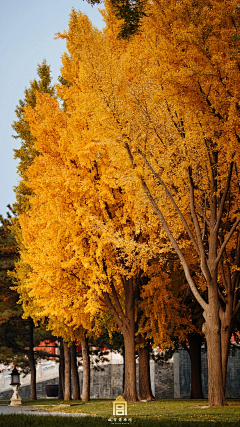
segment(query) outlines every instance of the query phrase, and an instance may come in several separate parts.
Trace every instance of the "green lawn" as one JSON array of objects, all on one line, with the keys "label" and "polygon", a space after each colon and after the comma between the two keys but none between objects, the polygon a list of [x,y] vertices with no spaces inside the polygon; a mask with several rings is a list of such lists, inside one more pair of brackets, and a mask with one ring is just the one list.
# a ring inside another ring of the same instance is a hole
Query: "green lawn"
[{"label": "green lawn", "polygon": [[213,423],[209,421],[204,422],[170,421],[161,421],[152,419],[144,420],[135,418],[131,422],[113,423],[105,419],[101,419],[97,417],[84,417],[80,418],[52,416],[17,415],[0,415],[0,427],[111,427],[115,426],[119,427],[124,425],[132,427],[210,427],[210,425],[217,427],[239,427],[239,421],[235,423],[227,422],[226,423],[217,421]]},{"label": "green lawn", "polygon": [[27,415],[0,415],[0,427],[115,427],[123,426],[134,427],[208,427],[212,426],[217,427],[239,427],[239,421],[235,422],[223,422],[217,421],[213,422],[209,421],[174,421],[170,420],[166,421],[162,421],[150,418],[148,419],[143,419],[137,418],[127,419],[127,421],[119,422],[105,418],[93,417],[71,417],[49,416]]},{"label": "green lawn", "polygon": [[[178,425],[189,425],[188,421],[194,421],[193,425],[197,426],[197,424],[204,426],[204,421],[215,421],[221,422],[221,425],[231,422],[240,427],[240,400],[228,400],[228,407],[213,408],[209,408],[207,400],[156,400],[158,401],[143,403],[145,402],[131,403],[128,404],[128,413],[127,418],[132,420],[132,425],[155,426],[154,420],[160,426],[159,421],[163,421],[165,426],[176,425],[176,420]],[[48,411],[74,413],[80,413],[102,417],[106,419],[106,425],[112,425],[113,413],[112,410],[112,400],[93,399],[83,405],[69,406],[73,404],[80,403],[82,401],[72,401],[66,402],[54,399],[40,399],[34,402],[23,400],[23,406],[41,406],[41,410]],[[101,426],[105,425],[102,418]],[[195,423],[199,421],[202,423]],[[85,417],[85,423],[87,422]],[[181,421],[184,423],[179,423]]]}]

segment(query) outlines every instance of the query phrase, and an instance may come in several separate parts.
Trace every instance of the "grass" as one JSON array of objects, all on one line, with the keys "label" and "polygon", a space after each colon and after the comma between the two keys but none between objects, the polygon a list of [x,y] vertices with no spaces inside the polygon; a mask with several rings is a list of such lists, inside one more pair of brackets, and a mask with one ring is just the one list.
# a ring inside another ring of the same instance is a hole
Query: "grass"
[{"label": "grass", "polygon": [[71,417],[49,416],[23,415],[0,415],[0,427],[72,427],[113,427],[114,425],[117,427],[125,425],[132,427],[209,427],[210,425],[216,427],[239,427],[239,422],[222,422],[218,421],[213,423],[209,421],[195,421],[174,421],[170,420],[166,421],[162,421],[154,419],[145,419],[134,418],[130,423],[123,422],[118,424],[98,417],[87,417],[77,418]]},{"label": "grass", "polygon": [[[133,421],[127,425],[149,427],[159,426],[165,427],[177,426],[185,426],[203,427],[210,424],[216,426],[236,426],[240,427],[240,400],[228,400],[228,406],[212,408],[209,408],[207,400],[158,400],[154,402],[147,402],[129,403],[127,419]],[[113,421],[112,408],[113,400],[94,399],[82,405],[70,406],[75,403],[81,404],[81,401],[72,401],[67,402],[54,399],[40,399],[36,401],[23,400],[23,406],[36,406],[40,407],[42,411],[64,412],[70,414],[81,414],[94,415],[98,417],[61,418],[57,426],[97,426],[103,427],[115,425],[119,426],[125,423],[119,424]],[[5,418],[5,424],[1,421],[4,416],[0,416],[0,427],[4,426],[12,425],[20,427],[24,426],[55,426],[58,417],[52,417],[50,425],[46,419],[49,416],[43,416],[26,415],[27,419],[33,418],[36,421],[32,424],[19,424],[19,420],[16,424],[6,424],[8,418]],[[22,415],[16,415],[19,419]],[[1,399],[0,403],[5,403]],[[38,418],[37,422],[34,417]]]}]

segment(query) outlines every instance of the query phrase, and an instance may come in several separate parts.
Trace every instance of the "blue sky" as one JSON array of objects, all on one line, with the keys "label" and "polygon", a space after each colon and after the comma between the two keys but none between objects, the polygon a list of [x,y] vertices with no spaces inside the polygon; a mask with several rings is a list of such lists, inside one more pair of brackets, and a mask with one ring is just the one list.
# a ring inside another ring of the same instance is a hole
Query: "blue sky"
[{"label": "blue sky", "polygon": [[86,1],[78,0],[0,0],[1,9],[0,20],[0,119],[0,214],[6,217],[7,204],[12,204],[15,199],[13,188],[18,183],[17,162],[13,157],[13,148],[20,148],[20,141],[11,137],[14,132],[11,125],[16,118],[15,111],[16,106],[24,96],[24,89],[29,86],[29,82],[36,77],[37,64],[46,59],[47,63],[51,65],[53,84],[57,81],[61,64],[61,56],[66,50],[65,40],[59,39],[54,41],[54,34],[68,29],[69,15],[72,7],[87,14],[94,25],[101,29],[104,25],[97,6],[92,7]]}]

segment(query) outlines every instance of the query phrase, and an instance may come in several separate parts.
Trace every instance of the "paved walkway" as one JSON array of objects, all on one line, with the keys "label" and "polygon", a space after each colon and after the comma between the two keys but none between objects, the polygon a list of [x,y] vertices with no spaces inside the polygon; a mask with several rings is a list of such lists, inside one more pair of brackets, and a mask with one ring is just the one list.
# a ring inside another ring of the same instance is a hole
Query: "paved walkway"
[{"label": "paved walkway", "polygon": [[39,407],[27,407],[22,406],[16,407],[0,404],[0,415],[3,414],[14,414],[41,415],[45,416],[46,415],[60,416],[69,417],[77,417],[90,416],[87,414],[80,414],[57,412],[49,412],[41,410]]}]

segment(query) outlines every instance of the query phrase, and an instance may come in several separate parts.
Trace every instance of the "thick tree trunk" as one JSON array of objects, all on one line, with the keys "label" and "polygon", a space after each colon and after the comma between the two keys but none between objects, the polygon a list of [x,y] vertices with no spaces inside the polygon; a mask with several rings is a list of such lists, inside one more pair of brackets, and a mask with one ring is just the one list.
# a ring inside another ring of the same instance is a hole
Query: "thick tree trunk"
[{"label": "thick tree trunk", "polygon": [[125,313],[124,320],[121,324],[120,328],[124,338],[125,358],[125,372],[124,389],[123,396],[126,401],[131,402],[136,402],[138,399],[137,395],[136,382],[136,370],[135,347],[135,330],[134,307],[135,299],[136,297],[134,287],[134,282],[132,278],[130,279],[125,279],[124,283],[125,291]]},{"label": "thick tree trunk", "polygon": [[66,401],[71,400],[71,365],[70,350],[67,343],[64,341],[63,340],[64,354],[64,358],[65,364],[64,362],[65,368],[65,373],[64,378],[65,376],[64,383],[64,400]]},{"label": "thick tree trunk", "polygon": [[83,382],[82,397],[82,401],[90,401],[90,361],[88,343],[88,339],[84,333],[84,338],[81,343],[82,347],[83,367]]},{"label": "thick tree trunk", "polygon": [[72,378],[73,394],[73,398],[74,400],[78,400],[80,399],[80,395],[79,378],[77,366],[76,351],[76,347],[75,342],[73,342],[70,348],[71,360],[71,370]]},{"label": "thick tree trunk", "polygon": [[188,340],[190,347],[189,352],[191,367],[191,399],[203,399],[202,385],[201,376],[201,347],[203,340],[203,336],[197,333],[193,333],[188,335]]},{"label": "thick tree trunk", "polygon": [[204,315],[206,322],[204,325],[204,331],[206,335],[207,344],[208,360],[208,398],[210,406],[222,406],[226,404],[224,393],[223,382],[222,364],[221,343],[220,324],[219,313],[219,305],[218,298],[210,288],[209,295],[209,302],[208,313],[204,312]]},{"label": "thick tree trunk", "polygon": [[59,340],[60,344],[60,348],[59,367],[59,382],[58,395],[58,399],[64,399],[64,387],[65,383],[64,378],[64,356],[63,339],[61,338]]},{"label": "thick tree trunk", "polygon": [[222,367],[220,338],[216,330],[208,331],[207,343],[208,353],[208,397],[210,406],[223,406],[225,403],[224,391],[223,386]]},{"label": "thick tree trunk", "polygon": [[149,346],[147,341],[142,336],[138,336],[138,343],[140,344],[144,344],[144,347],[139,347],[138,349],[139,363],[139,394],[138,399],[141,400],[145,400],[149,401],[154,400],[154,397],[152,393],[151,386],[150,370],[149,357]]},{"label": "thick tree trunk", "polygon": [[124,335],[125,357],[125,383],[123,396],[126,401],[131,402],[137,402],[136,377],[136,372],[135,349],[135,343],[134,324],[132,325],[128,325],[128,331],[125,331]]},{"label": "thick tree trunk", "polygon": [[33,333],[34,328],[34,324],[32,318],[29,318],[29,347],[28,354],[29,364],[31,376],[31,385],[30,398],[31,400],[35,400],[37,399],[36,390],[36,369],[34,353]]}]

